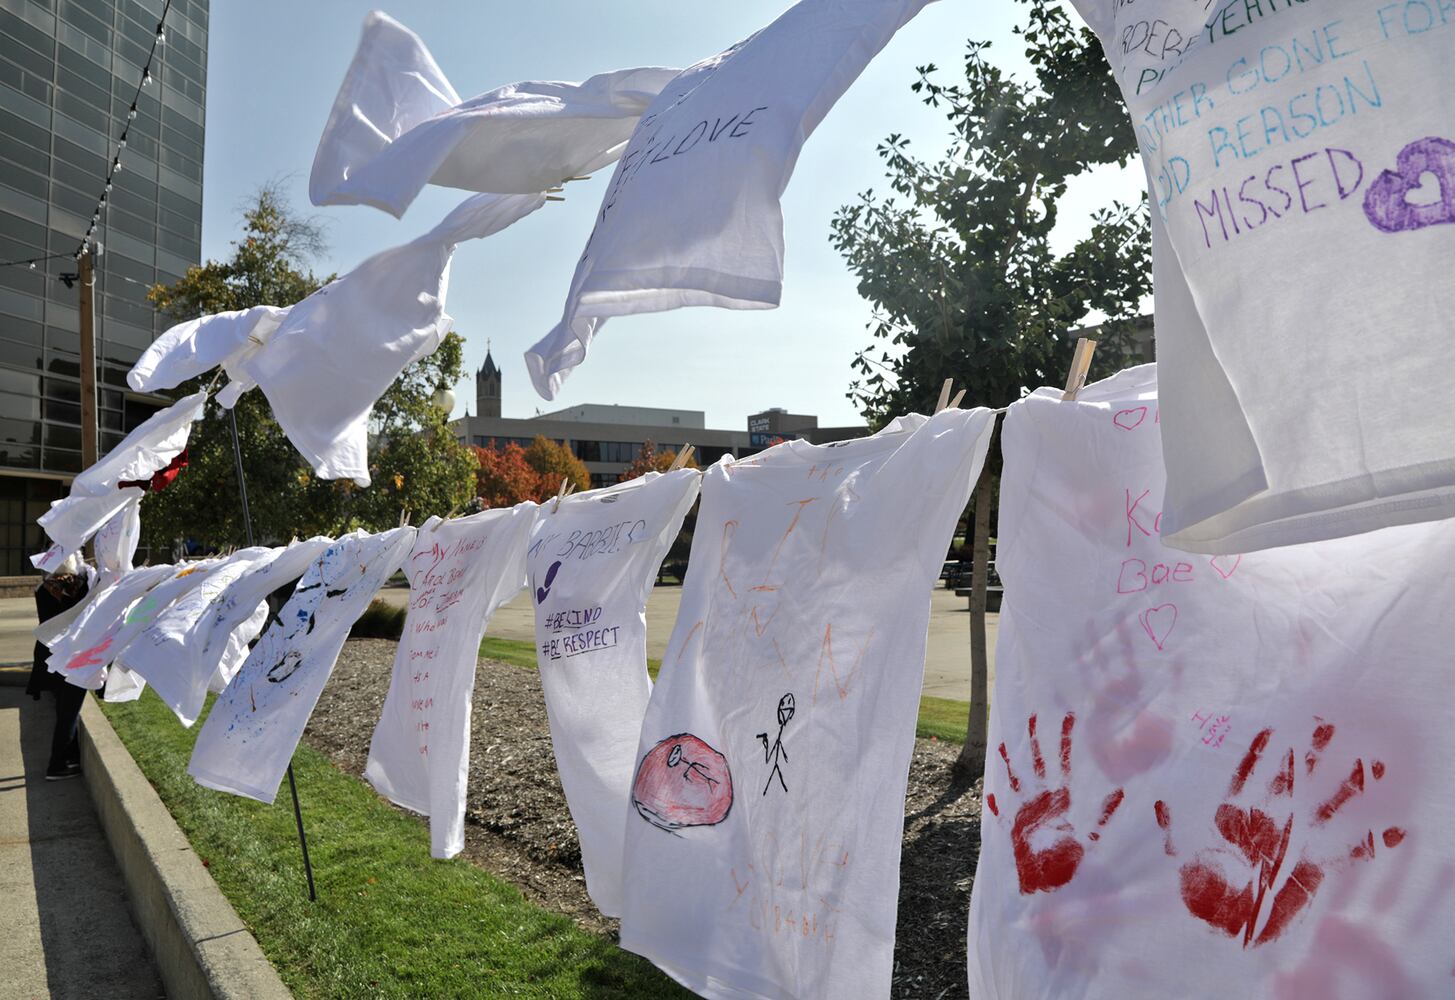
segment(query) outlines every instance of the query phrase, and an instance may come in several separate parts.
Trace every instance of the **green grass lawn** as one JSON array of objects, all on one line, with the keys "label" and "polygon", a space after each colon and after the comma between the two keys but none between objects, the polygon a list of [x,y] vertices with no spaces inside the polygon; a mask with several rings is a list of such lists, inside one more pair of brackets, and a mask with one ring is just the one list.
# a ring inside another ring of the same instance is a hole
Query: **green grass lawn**
[{"label": "green grass lawn", "polygon": [[[968,719],[968,703],[949,699],[926,696],[921,698],[916,734],[923,738],[933,737],[947,742],[961,743],[965,741]],[[516,666],[532,669],[538,668],[534,645],[527,641],[496,638],[486,636],[480,644],[480,655]],[[655,681],[661,665],[660,660],[648,659],[648,672]]]},{"label": "green grass lawn", "polygon": [[[104,705],[103,710],[289,988],[302,998],[423,997],[648,998],[690,996],[642,959],[525,900],[517,890],[465,860],[432,861],[426,825],[383,801],[362,781],[339,771],[320,753],[301,746],[294,759],[318,893],[318,901],[309,903],[286,781],[272,807],[200,787],[185,772],[199,725],[188,731],[149,689],[137,703]],[[493,648],[484,655],[506,658]]]}]

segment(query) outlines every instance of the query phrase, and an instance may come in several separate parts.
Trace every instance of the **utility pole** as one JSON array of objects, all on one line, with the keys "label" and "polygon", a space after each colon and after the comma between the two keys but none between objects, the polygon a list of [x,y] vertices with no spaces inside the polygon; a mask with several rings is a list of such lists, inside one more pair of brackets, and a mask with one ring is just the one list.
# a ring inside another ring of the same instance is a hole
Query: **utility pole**
[{"label": "utility pole", "polygon": [[88,241],[79,260],[80,392],[82,468],[91,468],[98,460],[98,416],[96,379],[97,373],[94,321],[94,258],[96,245]]}]

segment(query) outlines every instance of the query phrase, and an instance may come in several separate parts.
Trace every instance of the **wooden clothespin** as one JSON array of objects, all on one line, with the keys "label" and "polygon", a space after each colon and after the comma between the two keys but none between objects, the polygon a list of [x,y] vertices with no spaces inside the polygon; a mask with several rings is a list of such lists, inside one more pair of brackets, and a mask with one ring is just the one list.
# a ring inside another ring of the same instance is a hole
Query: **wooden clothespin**
[{"label": "wooden clothespin", "polygon": [[206,396],[211,397],[218,382],[224,374],[223,368],[219,366],[206,388]]},{"label": "wooden clothespin", "polygon": [[550,194],[545,195],[545,201],[563,202],[565,199],[563,195]]},{"label": "wooden clothespin", "polygon": [[947,408],[958,408],[963,400],[967,392],[967,389],[962,389],[949,401]]},{"label": "wooden clothespin", "polygon": [[684,467],[693,454],[694,448],[692,444],[688,443],[678,452],[673,461],[669,467],[668,472],[676,471]]},{"label": "wooden clothespin", "polygon": [[560,186],[554,186],[546,189],[545,193],[550,194],[555,194],[560,193],[564,191],[564,187]]},{"label": "wooden clothespin", "polygon": [[562,500],[573,492],[574,488],[570,483],[569,478],[563,478],[560,489],[554,500],[553,513],[558,512]]},{"label": "wooden clothespin", "polygon": [[575,181],[583,181],[591,179],[591,175],[585,175],[583,176],[572,176],[564,178],[563,183],[567,183]]},{"label": "wooden clothespin", "polygon": [[408,507],[403,507],[401,510],[398,527],[401,528],[409,524],[410,511]]},{"label": "wooden clothespin", "polygon": [[1063,395],[1063,401],[1075,401],[1080,390],[1084,387],[1092,357],[1097,341],[1086,338],[1078,338],[1070,370]]},{"label": "wooden clothespin", "polygon": [[934,412],[936,414],[946,409],[953,385],[953,378],[947,378],[944,382]]}]

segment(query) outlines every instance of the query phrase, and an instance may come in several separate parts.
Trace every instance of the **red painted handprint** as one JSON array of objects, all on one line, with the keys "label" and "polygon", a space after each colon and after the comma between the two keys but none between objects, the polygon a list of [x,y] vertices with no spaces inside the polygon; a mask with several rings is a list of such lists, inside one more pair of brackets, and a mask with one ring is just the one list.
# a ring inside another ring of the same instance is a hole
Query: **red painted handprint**
[{"label": "red painted handprint", "polygon": [[[1087,848],[1076,838],[1074,828],[1067,818],[1071,805],[1070,789],[1072,742],[1075,715],[1068,712],[1062,722],[1059,761],[1061,776],[1060,788],[1045,787],[1019,807],[1012,823],[1011,838],[1021,892],[1026,894],[1057,889],[1067,884],[1075,875]],[[1037,733],[1037,716],[1032,713],[1027,722],[1035,776],[1044,785],[1047,773]],[[1096,841],[1100,836],[1100,828],[1105,826],[1120,805],[1124,796],[1123,789],[1118,788],[1105,797],[1096,830],[1087,834],[1087,840]],[[1011,792],[1020,793],[1021,782],[1011,765],[1005,743],[1000,743],[999,752],[1005,764]],[[1001,815],[994,793],[985,796],[986,807],[997,817]]]},{"label": "red painted handprint", "polygon": [[[1270,728],[1258,733],[1232,776],[1226,801],[1217,806],[1212,821],[1225,844],[1199,852],[1180,869],[1181,896],[1189,912],[1229,936],[1242,939],[1243,947],[1256,947],[1278,939],[1312,900],[1330,864],[1374,858],[1377,842],[1373,830],[1349,846],[1340,856],[1316,863],[1304,852],[1284,875],[1295,819],[1292,803],[1296,782],[1301,789],[1311,780],[1336,727],[1318,720],[1303,760],[1303,778],[1297,778],[1298,761],[1292,746],[1279,759],[1277,770],[1269,780],[1262,809],[1254,804],[1245,808],[1235,802],[1263,758],[1274,733]],[[1372,759],[1367,770],[1362,759],[1355,760],[1351,771],[1332,793],[1311,808],[1305,822],[1320,828],[1365,789],[1366,773],[1374,782],[1384,778],[1385,764]],[[1156,820],[1165,833],[1165,853],[1176,857],[1169,807],[1161,799],[1154,804]],[[1395,847],[1406,837],[1403,829],[1389,826],[1379,838],[1387,849]],[[1247,874],[1229,877],[1220,862],[1224,859]],[[1266,906],[1266,918],[1258,928]]]}]

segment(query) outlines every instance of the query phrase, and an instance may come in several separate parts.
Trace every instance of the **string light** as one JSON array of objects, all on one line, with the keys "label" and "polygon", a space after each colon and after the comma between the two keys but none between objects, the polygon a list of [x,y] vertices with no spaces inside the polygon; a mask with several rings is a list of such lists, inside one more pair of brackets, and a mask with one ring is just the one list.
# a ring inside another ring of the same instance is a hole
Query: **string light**
[{"label": "string light", "polygon": [[157,24],[153,45],[143,66],[141,78],[125,116],[125,121],[117,145],[117,152],[106,174],[103,190],[99,197],[90,225],[78,248],[73,255],[56,254],[18,261],[0,263],[1,267],[25,262],[33,268],[36,263],[55,258],[70,256],[78,262],[89,251],[92,240],[98,229],[103,211],[108,202],[108,196],[113,187],[113,177],[122,171],[122,154],[128,143],[130,123],[137,118],[142,89],[151,84],[153,79],[151,67],[156,57],[157,47],[165,43],[165,21],[173,0],[165,0],[162,12]]}]

